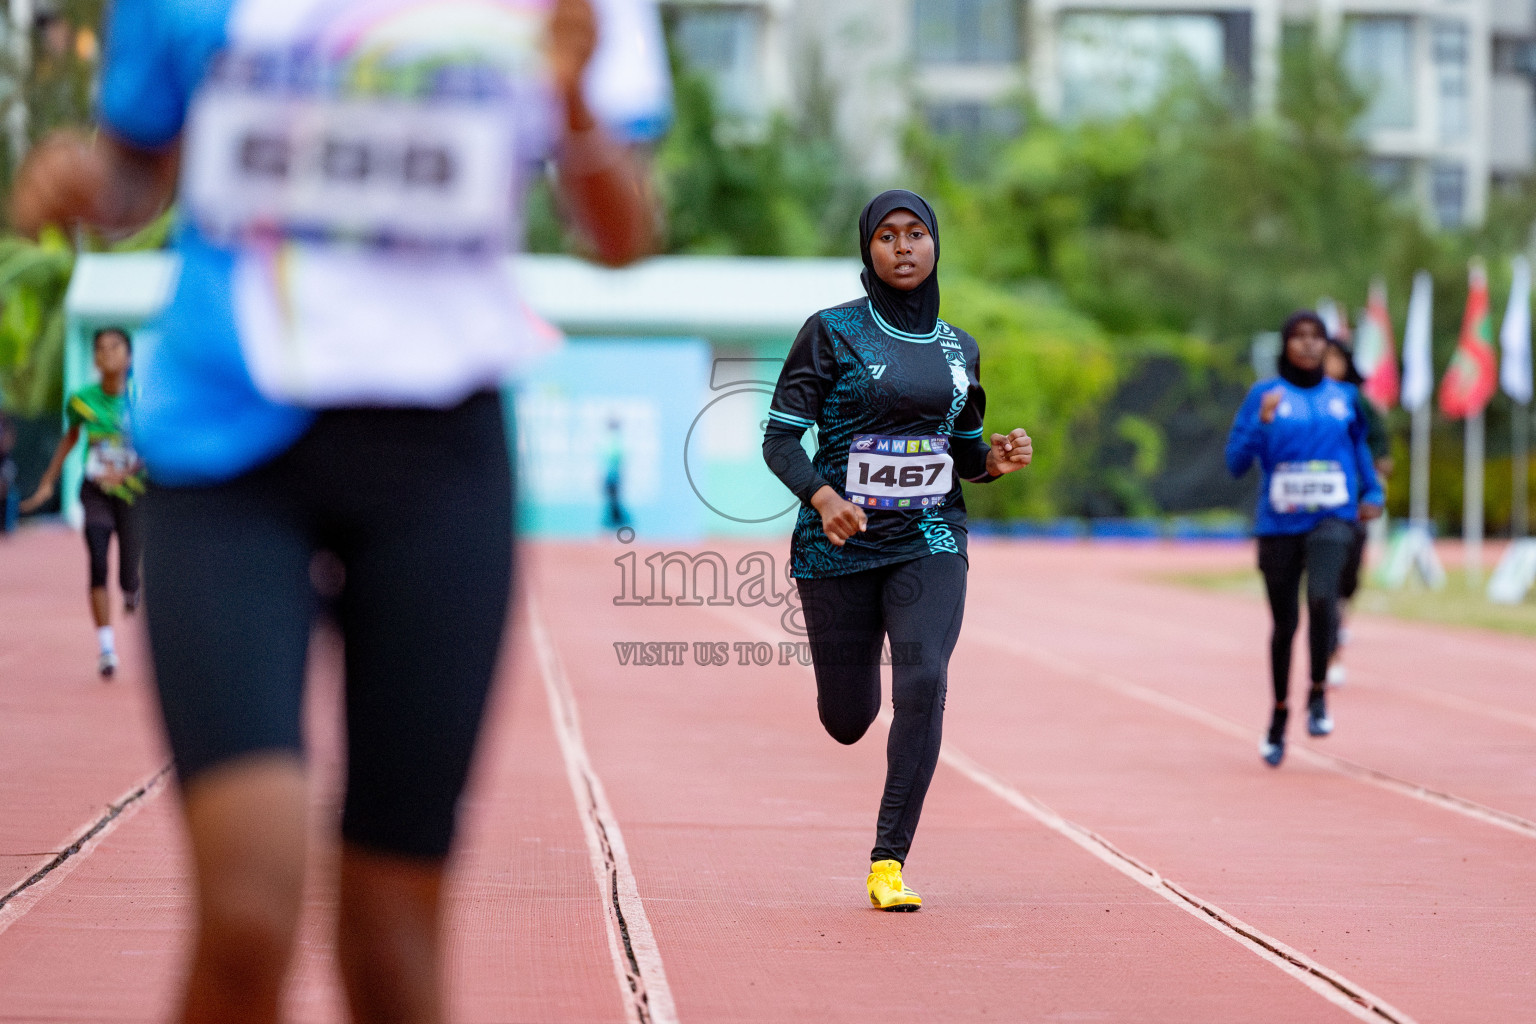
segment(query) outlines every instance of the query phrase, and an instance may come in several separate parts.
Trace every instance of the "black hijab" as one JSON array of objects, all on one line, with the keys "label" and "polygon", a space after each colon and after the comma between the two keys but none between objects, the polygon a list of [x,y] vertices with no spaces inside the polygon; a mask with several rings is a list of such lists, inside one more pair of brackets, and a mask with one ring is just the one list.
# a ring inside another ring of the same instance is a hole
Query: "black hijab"
[{"label": "black hijab", "polygon": [[1315,370],[1305,371],[1294,365],[1289,359],[1287,353],[1287,342],[1301,324],[1307,322],[1314,324],[1322,337],[1331,342],[1331,337],[1323,320],[1318,314],[1310,310],[1300,310],[1288,317],[1281,329],[1281,345],[1277,360],[1278,373],[1282,378],[1298,387],[1307,388],[1316,386],[1323,381],[1324,371],[1321,365]]},{"label": "black hijab", "polygon": [[1351,346],[1338,338],[1329,337],[1327,344],[1343,356],[1346,364],[1345,375],[1343,380],[1347,383],[1359,386],[1364,383],[1364,378],[1360,373],[1353,357],[1353,351]]},{"label": "black hijab", "polygon": [[[899,331],[919,335],[929,335],[935,330],[940,306],[938,275],[939,235],[935,213],[923,198],[908,190],[889,190],[878,195],[867,204],[860,216],[860,249],[863,266],[861,280],[874,309],[887,324]],[[907,209],[919,218],[928,229],[934,248],[934,267],[926,280],[909,292],[887,285],[875,272],[869,250],[871,239],[880,224],[892,211]]]}]

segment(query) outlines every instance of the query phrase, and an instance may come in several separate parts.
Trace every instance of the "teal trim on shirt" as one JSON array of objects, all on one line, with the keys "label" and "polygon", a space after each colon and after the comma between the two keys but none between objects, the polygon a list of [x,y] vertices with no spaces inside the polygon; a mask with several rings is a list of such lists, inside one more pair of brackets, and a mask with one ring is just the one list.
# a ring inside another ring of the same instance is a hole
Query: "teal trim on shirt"
[{"label": "teal trim on shirt", "polygon": [[795,416],[772,409],[769,410],[769,418],[779,420],[793,426],[802,427],[809,427],[814,425],[814,421],[809,419]]},{"label": "teal trim on shirt", "polygon": [[915,343],[927,343],[936,340],[939,335],[941,321],[936,321],[934,329],[929,333],[920,335],[898,330],[885,322],[871,302],[867,304],[870,313],[878,327],[887,334],[897,339]]}]

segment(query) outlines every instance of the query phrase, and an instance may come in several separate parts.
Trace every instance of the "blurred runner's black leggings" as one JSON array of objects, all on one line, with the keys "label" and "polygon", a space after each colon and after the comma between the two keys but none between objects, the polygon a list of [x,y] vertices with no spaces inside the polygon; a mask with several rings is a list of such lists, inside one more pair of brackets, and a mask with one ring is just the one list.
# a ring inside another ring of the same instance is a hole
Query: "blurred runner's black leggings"
[{"label": "blurred runner's black leggings", "polygon": [[1328,517],[1307,534],[1259,536],[1258,541],[1258,565],[1263,574],[1274,624],[1269,653],[1276,704],[1283,704],[1287,701],[1293,640],[1299,621],[1299,588],[1304,571],[1307,579],[1311,681],[1317,687],[1324,682],[1338,627],[1338,605],[1341,582],[1355,538],[1354,524],[1344,520]]},{"label": "blurred runner's black leggings", "polygon": [[329,550],[345,569],[334,612],[345,646],[346,790],[340,830],[348,841],[379,852],[430,859],[446,856],[502,636],[512,569],[512,483],[500,398],[483,392],[450,409],[338,409],[321,412],[307,434],[275,460],[232,480],[204,487],[153,488],[147,496],[146,586],[150,637],[165,726],[182,783],[233,759],[274,751],[301,756],[306,659],[318,602],[310,573],[315,553]]},{"label": "blurred runner's black leggings", "polygon": [[117,533],[119,550],[119,582],[124,595],[136,593],[140,585],[140,566],[142,555],[142,534],[138,507],[119,497],[107,494],[94,482],[84,481],[80,490],[81,507],[84,514],[84,536],[89,555],[89,580],[91,589],[106,588],[109,576],[109,548],[112,535]]},{"label": "blurred runner's black leggings", "polygon": [[891,644],[893,721],[887,743],[887,775],[871,860],[906,860],[939,755],[949,660],[962,625],[967,565],[961,555],[945,553],[831,578],[797,580],[814,660],[820,718],[829,734],[846,745],[861,739],[878,714],[881,703],[880,657],[883,640],[888,636]]}]

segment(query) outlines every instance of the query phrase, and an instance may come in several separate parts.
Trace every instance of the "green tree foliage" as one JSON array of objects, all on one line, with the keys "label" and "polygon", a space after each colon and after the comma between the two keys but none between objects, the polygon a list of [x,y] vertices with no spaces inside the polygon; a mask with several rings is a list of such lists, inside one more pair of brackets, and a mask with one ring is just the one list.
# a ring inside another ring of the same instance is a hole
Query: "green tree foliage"
[{"label": "green tree foliage", "polygon": [[[57,229],[45,229],[37,242],[14,235],[0,237],[0,407],[26,419],[57,412],[62,402],[63,357],[66,328],[64,302],[77,256],[75,248]],[[83,234],[80,239],[87,250],[140,251],[164,248],[173,216],[168,212],[128,238],[109,243]]]},{"label": "green tree foliage", "polygon": [[711,90],[702,78],[684,73],[676,84],[676,121],[656,157],[656,175],[667,214],[667,248],[670,253],[807,256],[846,255],[852,247],[864,188],[850,171],[826,119],[810,116],[794,121],[782,115],[774,117],[765,128],[747,131],[718,115]]},{"label": "green tree foliage", "polygon": [[0,239],[0,405],[24,418],[40,416],[59,408],[65,331],[63,300],[74,264],[74,252],[62,235],[55,231],[44,233],[38,244],[14,236]]},{"label": "green tree foliage", "polygon": [[1089,449],[1101,429],[1100,412],[1119,381],[1110,338],[1094,321],[1038,288],[1003,288],[960,273],[944,278],[942,316],[976,336],[982,345],[982,374],[988,397],[986,429],[999,432],[1021,425],[1029,429],[1039,452],[1048,454],[1003,487],[971,488],[966,497],[972,513],[983,518],[1050,517],[1070,512],[1066,497],[1084,486],[1090,463],[1061,454]]},{"label": "green tree foliage", "polygon": [[[1489,259],[1496,307],[1508,285],[1508,256],[1524,247],[1536,209],[1530,188],[1495,194],[1483,227],[1453,231],[1434,231],[1410,198],[1388,193],[1371,178],[1366,151],[1355,127],[1365,99],[1351,85],[1337,56],[1301,34],[1284,49],[1279,104],[1273,116],[1251,117],[1234,110],[1223,87],[1185,78],[1147,112],[1110,120],[1057,123],[1024,106],[1027,129],[978,168],[968,149],[914,130],[908,147],[917,179],[946,218],[946,263],[998,288],[1042,280],[1108,335],[1119,386],[1095,415],[1102,429],[1072,452],[1094,465],[1086,489],[1067,488],[1057,499],[1070,510],[1104,515],[1240,503],[1243,491],[1225,480],[1218,449],[1237,401],[1252,378],[1245,357],[1255,333],[1275,330],[1287,314],[1331,294],[1358,312],[1372,277],[1384,274],[1400,333],[1413,272],[1427,268],[1436,279],[1435,366],[1442,371],[1454,347],[1466,293],[1466,261],[1475,254]],[[1439,423],[1436,449],[1460,448],[1459,426]],[[1494,454],[1506,432],[1503,410],[1496,404],[1489,423]],[[1395,492],[1406,492],[1405,460],[1400,460]]]},{"label": "green tree foliage", "polygon": [[989,281],[1041,277],[1057,283],[1067,300],[1119,336],[1176,330],[1244,346],[1257,330],[1271,329],[1290,311],[1325,294],[1363,295],[1371,275],[1386,269],[1393,248],[1417,254],[1434,246],[1416,214],[1384,194],[1366,174],[1364,149],[1350,128],[1361,107],[1335,59],[1306,45],[1287,50],[1279,110],[1273,118],[1254,118],[1233,110],[1222,88],[1184,79],[1149,111],[1115,120],[1060,123],[1027,110],[1029,127],[978,176],[963,179],[952,172],[952,150],[940,141],[915,135],[911,152],[921,177],[940,197],[965,242],[957,250],[973,272]]}]

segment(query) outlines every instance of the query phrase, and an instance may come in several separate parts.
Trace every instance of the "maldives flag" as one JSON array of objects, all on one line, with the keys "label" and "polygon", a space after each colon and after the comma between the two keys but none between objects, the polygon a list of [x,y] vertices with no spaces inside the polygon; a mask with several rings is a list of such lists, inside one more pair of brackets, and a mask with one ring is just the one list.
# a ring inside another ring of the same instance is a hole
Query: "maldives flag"
[{"label": "maldives flag", "polygon": [[1360,391],[1383,411],[1391,409],[1398,401],[1400,380],[1390,317],[1387,306],[1386,283],[1378,277],[1370,286],[1368,304],[1360,319],[1354,351],[1354,362],[1364,380]]},{"label": "maldives flag", "polygon": [[1469,293],[1458,346],[1441,384],[1439,398],[1440,409],[1449,418],[1458,419],[1480,414],[1489,402],[1497,387],[1497,367],[1492,341],[1492,331],[1486,273],[1481,263],[1474,261],[1469,270]]}]

